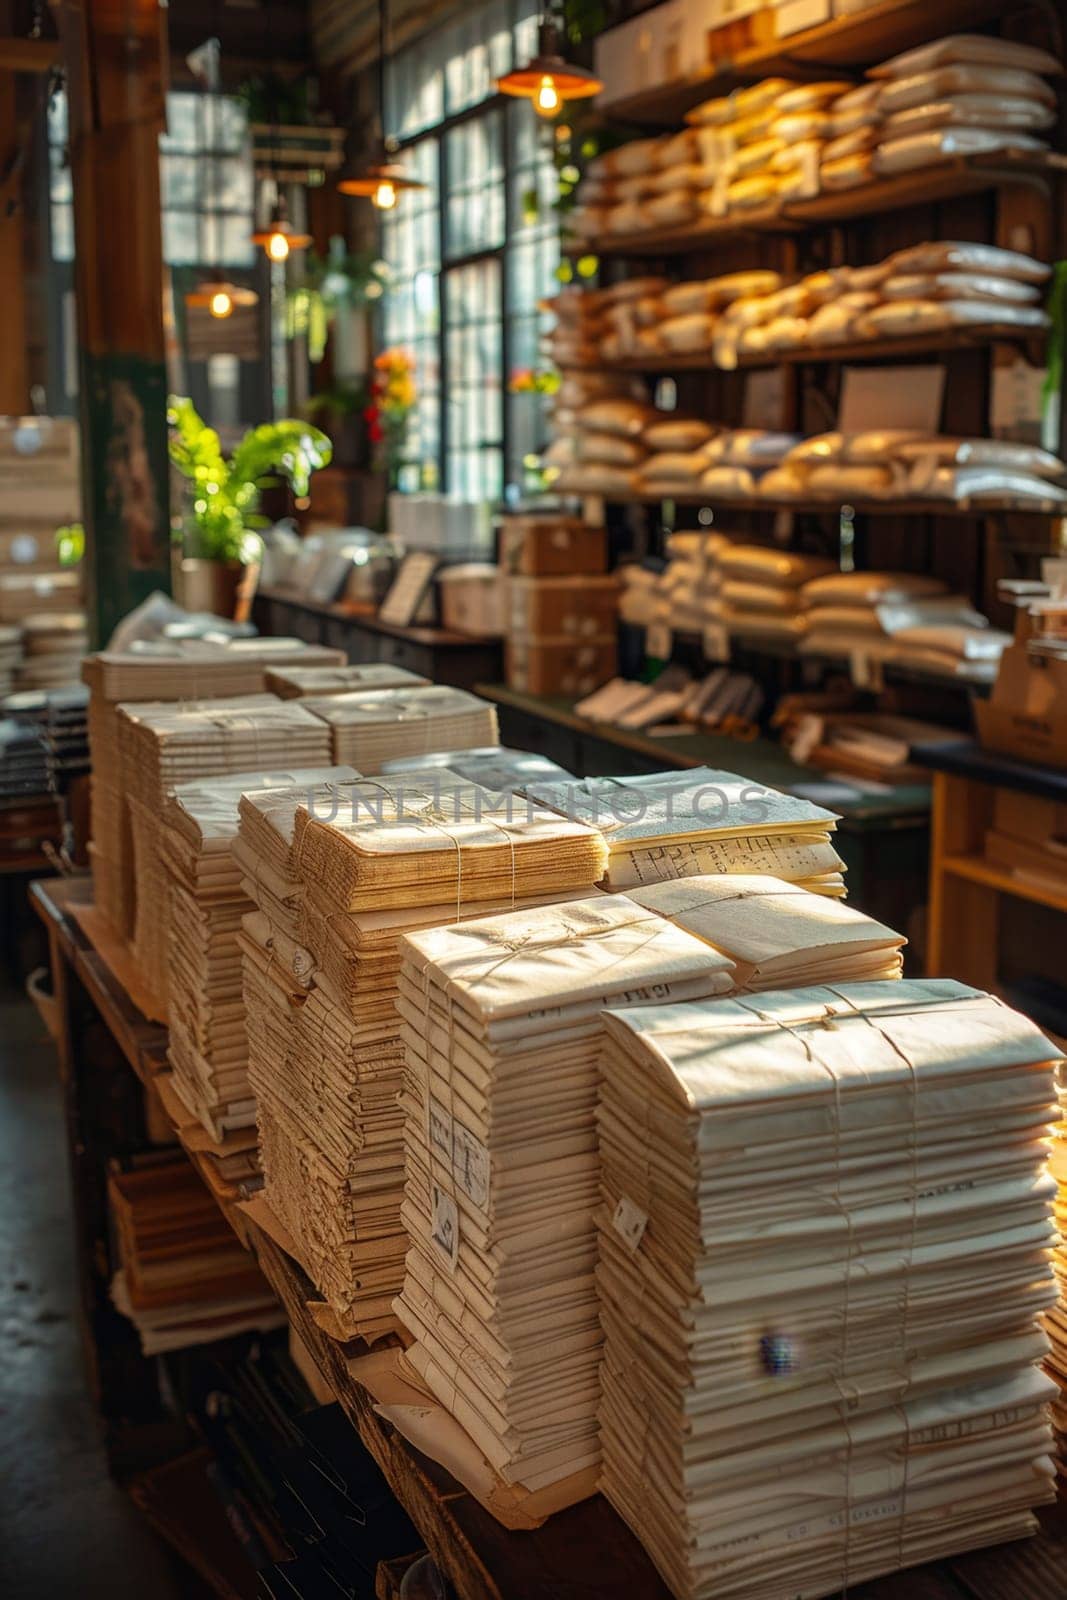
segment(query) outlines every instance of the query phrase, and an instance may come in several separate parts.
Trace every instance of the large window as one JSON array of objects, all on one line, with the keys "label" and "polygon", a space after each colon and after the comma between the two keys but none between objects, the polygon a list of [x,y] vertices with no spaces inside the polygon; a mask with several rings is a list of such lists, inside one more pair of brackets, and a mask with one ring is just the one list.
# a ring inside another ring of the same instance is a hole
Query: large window
[{"label": "large window", "polygon": [[541,366],[540,342],[546,319],[537,310],[538,299],[553,291],[559,252],[552,125],[538,119],[526,101],[508,101],[494,93],[493,80],[536,50],[537,10],[528,0],[493,0],[411,46],[389,64],[386,128],[404,143],[404,161],[427,188],[403,194],[397,210],[383,218],[383,249],[395,276],[383,304],[383,333],[388,344],[404,346],[414,354],[420,398],[418,421],[409,436],[403,488],[440,487],[465,498],[492,499],[522,491],[526,460],[543,444],[545,399],[536,393],[509,393],[509,380],[516,370]]}]

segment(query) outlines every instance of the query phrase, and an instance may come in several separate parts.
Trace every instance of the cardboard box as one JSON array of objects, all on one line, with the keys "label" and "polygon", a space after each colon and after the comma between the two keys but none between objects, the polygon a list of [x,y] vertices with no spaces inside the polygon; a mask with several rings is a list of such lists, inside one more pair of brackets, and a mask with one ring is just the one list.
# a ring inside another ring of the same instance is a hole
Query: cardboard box
[{"label": "cardboard box", "polygon": [[443,569],[438,575],[441,625],[445,628],[476,637],[497,638],[505,632],[505,578],[497,566],[484,563],[466,563]]},{"label": "cardboard box", "polygon": [[833,13],[832,0],[782,0],[774,8],[775,33],[777,38],[784,38],[830,21]]},{"label": "cardboard box", "polygon": [[985,857],[992,864],[1023,877],[1045,880],[1067,892],[1067,840],[1063,841],[1062,849],[1058,854],[1010,834],[1005,834],[990,828],[985,835]]},{"label": "cardboard box", "polygon": [[505,518],[500,529],[500,565],[508,574],[539,577],[581,574],[603,574],[607,568],[607,537],[605,528],[591,526],[580,519],[561,516],[520,515]]},{"label": "cardboard box", "polygon": [[565,636],[581,638],[613,635],[617,623],[619,586],[614,576],[599,577],[584,575],[546,578],[512,577],[507,580],[506,629],[507,633],[541,636]]},{"label": "cardboard box", "polygon": [[708,9],[697,0],[669,0],[597,36],[594,41],[594,71],[605,85],[597,100],[601,110],[618,101],[650,89],[662,89],[696,75],[704,64]]},{"label": "cardboard box", "polygon": [[1067,658],[1031,656],[1025,639],[1017,639],[1002,655],[998,675],[990,698],[973,702],[980,744],[986,748],[1041,765],[1067,768]]},{"label": "cardboard box", "polygon": [[0,623],[6,624],[20,622],[29,615],[76,611],[81,607],[82,593],[81,579],[77,569],[49,573],[31,574],[0,574]]},{"label": "cardboard box", "polygon": [[591,693],[617,673],[617,642],[613,635],[578,642],[566,637],[541,637],[523,636],[508,639],[506,647],[506,672],[508,686],[521,692],[544,695],[557,695],[575,699]]},{"label": "cardboard box", "polygon": [[993,792],[993,828],[998,834],[1025,841],[1030,847],[1045,848],[1049,840],[1067,849],[1067,805],[1040,796],[1017,790],[998,787]]}]

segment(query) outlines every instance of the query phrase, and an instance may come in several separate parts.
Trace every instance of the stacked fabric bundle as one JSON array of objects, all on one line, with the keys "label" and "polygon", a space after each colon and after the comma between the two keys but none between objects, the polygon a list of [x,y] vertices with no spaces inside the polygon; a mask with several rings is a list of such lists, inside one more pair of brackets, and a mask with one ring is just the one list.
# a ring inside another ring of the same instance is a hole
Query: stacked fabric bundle
[{"label": "stacked fabric bundle", "polygon": [[[408,931],[525,902],[588,893],[605,866],[606,853],[599,833],[530,804],[496,804],[493,797],[438,769],[431,785],[421,790],[414,775],[351,786],[349,803],[330,821],[305,806],[297,811],[290,862],[303,887],[299,963],[292,963],[264,917],[247,919],[242,937],[250,1034],[248,1070],[257,1101],[266,1201],[294,1239],[301,1261],[346,1330],[374,1339],[393,1328],[392,1298],[400,1287],[407,1241],[399,1218],[403,1184],[402,1118],[397,1104],[403,1061],[396,1004],[400,936]],[[271,963],[272,945],[282,958]]]},{"label": "stacked fabric bundle", "polygon": [[497,712],[492,704],[463,690],[437,686],[386,690],[380,692],[346,693],[301,702],[328,726],[333,760],[340,764],[350,763],[365,775],[377,774],[385,761],[412,755],[427,755],[439,751],[498,743]]},{"label": "stacked fabric bundle", "polygon": [[990,627],[986,618],[972,609],[964,597],[948,594],[942,581],[917,574],[870,572],[837,573],[805,583],[801,597],[807,613],[807,630],[799,645],[801,653],[912,666],[947,676],[981,680],[995,677],[1001,654],[1011,642],[1010,636]]},{"label": "stacked fabric bundle", "polygon": [[830,840],[836,823],[834,814],[805,800],[790,796],[726,772],[700,767],[689,771],[614,778],[587,778],[561,789],[538,784],[538,800],[601,830],[610,854],[602,886],[612,891],[707,873],[769,873],[831,896],[844,896],[843,865]]},{"label": "stacked fabric bundle", "polygon": [[[636,492],[640,486],[640,472],[648,453],[642,438],[646,426],[659,415],[642,400],[625,395],[609,395],[587,400],[568,427],[569,451],[571,459],[560,467],[552,486],[557,493],[617,496]],[[551,445],[545,460],[554,467],[560,462]],[[552,427],[559,428],[558,414]]]},{"label": "stacked fabric bundle", "polygon": [[[541,459],[547,480],[561,492],[598,494],[628,492],[633,487],[633,472],[644,453],[632,424],[633,411],[617,414],[610,402],[647,409],[647,392],[640,378],[598,369],[597,343],[610,325],[607,318],[634,318],[642,305],[651,304],[664,279],[633,279],[605,290],[566,289],[541,305],[556,316],[557,325],[546,350],[561,374],[550,417],[550,442]],[[604,572],[603,550],[579,538],[574,541],[573,555],[586,558],[580,564],[542,559],[547,529],[536,552],[531,548],[531,560],[522,559],[523,519],[507,519],[517,522],[513,552],[505,545],[502,562],[511,573],[542,577],[583,570]],[[585,414],[588,406],[605,406],[609,409],[589,422]]]},{"label": "stacked fabric bundle", "polygon": [[733,982],[738,989],[750,992],[821,984],[900,979],[904,937],[857,910],[779,878],[762,875],[705,875],[628,890],[628,897],[713,947],[733,963]]},{"label": "stacked fabric bundle", "polygon": [[83,611],[35,614],[25,617],[22,623],[22,660],[17,674],[19,688],[27,689],[62,688],[79,682],[81,665],[89,644],[87,618]]},{"label": "stacked fabric bundle", "polygon": [[108,1176],[108,1199],[117,1248],[118,1266],[112,1281],[112,1297],[118,1308],[136,1324],[146,1356],[196,1345],[246,1332],[283,1325],[284,1313],[251,1256],[238,1240],[206,1184],[182,1153]]},{"label": "stacked fabric bundle", "polygon": [[598,1116],[602,1177],[597,1278],[604,1335],[601,1405],[602,1489],[637,1534],[679,1600],[777,1600],[785,1593],[821,1597],[906,1565],[1033,1532],[1032,1505],[1051,1499],[1047,1403],[1053,1386],[1038,1368],[1048,1346],[1034,1320],[1056,1294],[1049,1267],[1052,1183],[1043,1170],[1056,1051],[1029,1022],[991,997],[949,981],[857,984],[608,1013]]},{"label": "stacked fabric bundle", "polygon": [[263,689],[266,665],[283,662],[310,666],[344,664],[344,652],[305,645],[300,640],[252,638],[221,646],[190,640],[161,640],[126,651],[104,651],[87,658],[82,665],[82,679],[90,688],[89,735],[92,763],[90,854],[95,904],[121,937],[133,934],[135,899],[131,828],[125,798],[132,785],[121,766],[118,731],[118,704],[124,702],[202,701],[257,693]]},{"label": "stacked fabric bundle", "polygon": [[241,964],[237,938],[243,916],[255,908],[242,885],[240,869],[231,848],[238,831],[240,798],[248,791],[293,792],[298,804],[320,785],[356,779],[353,769],[326,767],[237,774],[227,779],[178,785],[165,804],[160,829],[161,855],[170,879],[166,896],[169,1050],[176,1091],[201,1124],[220,1142],[228,1131],[253,1125],[255,1108],[248,1082],[246,1022],[241,990]]},{"label": "stacked fabric bundle", "polygon": [[378,692],[391,689],[425,687],[429,684],[428,680],[406,669],[383,663],[367,663],[316,667],[291,666],[268,669],[265,674],[265,688],[283,699],[320,697],[353,692]]},{"label": "stacked fabric bundle", "polygon": [[404,1356],[506,1482],[533,1491],[555,1485],[559,1506],[592,1493],[599,1450],[596,1417],[599,1332],[594,1281],[597,1158],[594,1119],[600,1010],[619,996],[641,1001],[714,995],[730,987],[730,963],[707,946],[620,895],[527,911],[407,936],[399,982],[405,1052],[406,1172],[402,1218],[412,1242],[396,1314],[416,1339]]},{"label": "stacked fabric bundle", "polygon": [[721,579],[721,617],[730,633],[742,637],[798,639],[806,628],[804,586],[835,571],[834,563],[826,559],[773,548],[739,544],[728,545],[718,552],[718,569]]},{"label": "stacked fabric bundle", "polygon": [[286,702],[267,695],[251,695],[228,701],[123,705],[118,708],[119,749],[126,782],[136,878],[133,950],[150,992],[164,1013],[167,1001],[167,876],[160,849],[160,821],[168,794],[182,783],[239,772],[281,770],[330,765],[329,730],[299,702]]},{"label": "stacked fabric bundle", "polygon": [[87,714],[89,697],[86,688],[77,684],[69,688],[41,691],[28,691],[8,696],[0,706],[3,716],[35,732],[44,744],[48,765],[48,787],[52,792],[65,793],[74,778],[84,775],[89,769]]}]

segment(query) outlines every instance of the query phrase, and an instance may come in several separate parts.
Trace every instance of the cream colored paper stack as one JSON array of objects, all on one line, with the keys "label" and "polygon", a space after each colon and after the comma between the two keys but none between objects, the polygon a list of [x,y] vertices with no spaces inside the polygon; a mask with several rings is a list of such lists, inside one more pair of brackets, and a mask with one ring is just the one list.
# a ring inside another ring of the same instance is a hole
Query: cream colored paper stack
[{"label": "cream colored paper stack", "polygon": [[843,863],[831,844],[837,817],[819,806],[734,774],[699,767],[690,771],[621,778],[589,778],[564,786],[536,784],[538,800],[601,830],[608,844],[611,859],[602,886],[611,891],[707,873],[771,874],[827,895],[844,896]]},{"label": "cream colored paper stack", "polygon": [[130,786],[121,768],[117,723],[118,703],[213,700],[262,692],[266,664],[343,665],[344,652],[305,644],[297,639],[255,639],[233,641],[226,647],[194,641],[159,640],[124,650],[109,650],[89,656],[82,662],[81,677],[90,688],[89,729],[92,764],[90,854],[95,904],[121,937],[131,937],[134,930],[134,873],[131,829],[124,796]]},{"label": "cream colored paper stack", "polygon": [[160,820],[167,796],[183,782],[238,772],[329,765],[329,739],[326,727],[299,704],[255,695],[228,702],[128,705],[119,706],[119,743],[132,831],[136,885],[133,950],[150,990],[164,1009],[167,1001],[167,958],[166,873],[160,849]]},{"label": "cream colored paper stack", "polygon": [[405,1051],[406,1173],[402,1218],[412,1241],[397,1315],[416,1340],[405,1356],[506,1482],[532,1491],[554,1486],[561,1506],[592,1493],[599,1450],[596,1415],[599,1331],[593,1274],[598,1163],[594,1122],[600,1011],[623,997],[634,1003],[715,995],[732,984],[730,961],[624,896],[600,897],[411,935],[405,940],[399,987]]},{"label": "cream colored paper stack", "polygon": [[1047,1403],[1053,1386],[1039,1368],[1048,1345],[1036,1322],[1056,1293],[1050,1270],[1052,1183],[1043,1169],[1056,1051],[1032,1024],[993,998],[947,980],[827,987],[608,1013],[598,1118],[603,1179],[597,1278],[605,1338],[602,1374],[603,1491],[640,1537],[678,1600],[815,1600],[891,1570],[1034,1531],[1031,1507],[1053,1497]]},{"label": "cream colored paper stack", "polygon": [[266,688],[281,698],[311,698],[358,692],[377,692],[398,688],[410,689],[430,686],[430,680],[403,668],[383,663],[343,664],[335,667],[286,667],[268,670],[266,674]]},{"label": "cream colored paper stack", "polygon": [[739,990],[755,991],[829,983],[900,979],[905,937],[837,900],[771,876],[745,875],[707,875],[631,889],[627,896],[720,951],[734,963],[734,981]]},{"label": "cream colored paper stack", "polygon": [[1046,1368],[1057,1384],[1059,1392],[1052,1402],[1052,1419],[1057,1448],[1057,1467],[1061,1482],[1067,1482],[1067,1246],[1064,1242],[1067,1237],[1067,1120],[1067,1069],[1062,1062],[1056,1069],[1056,1087],[1061,1119],[1052,1130],[1049,1171],[1058,1184],[1055,1213],[1060,1238],[1052,1260],[1059,1290],[1059,1298],[1042,1321],[1052,1345]]},{"label": "cream colored paper stack", "polygon": [[227,1132],[254,1124],[254,1103],[247,1079],[247,1039],[238,936],[242,917],[255,908],[241,882],[241,870],[231,849],[238,830],[240,797],[247,791],[294,791],[299,800],[320,784],[356,779],[355,769],[326,767],[243,773],[221,780],[179,785],[165,805],[160,831],[161,852],[167,872],[169,1057],[178,1094],[204,1127],[220,1142]]},{"label": "cream colored paper stack", "polygon": [[464,690],[433,686],[424,688],[384,690],[380,693],[350,693],[310,699],[303,703],[329,726],[333,745],[332,756],[337,763],[351,763],[366,775],[379,772],[384,762],[404,756],[416,756],[457,749],[481,747],[499,742],[496,707]]},{"label": "cream colored paper stack", "polygon": [[397,1010],[398,944],[402,933],[511,906],[527,898],[587,894],[603,870],[606,852],[598,833],[516,800],[511,807],[438,768],[423,782],[418,774],[354,784],[334,806],[271,807],[260,797],[245,797],[238,850],[254,895],[264,878],[248,858],[270,856],[271,876],[288,887],[280,903],[299,922],[297,941],[271,920],[272,899],[260,899],[268,914],[246,919],[242,939],[250,1038],[248,1067],[257,1102],[266,1201],[293,1238],[304,1266],[348,1334],[373,1339],[396,1328],[392,1301],[401,1285],[407,1240],[400,1220],[404,1151],[399,1095],[404,1067]]}]

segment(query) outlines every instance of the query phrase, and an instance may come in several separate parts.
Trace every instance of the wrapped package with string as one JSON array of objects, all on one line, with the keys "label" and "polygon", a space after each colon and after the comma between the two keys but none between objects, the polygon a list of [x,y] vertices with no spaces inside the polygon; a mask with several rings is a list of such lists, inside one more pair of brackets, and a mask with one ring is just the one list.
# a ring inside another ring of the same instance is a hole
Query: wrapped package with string
[{"label": "wrapped package with string", "polygon": [[125,650],[105,650],[83,660],[81,676],[90,689],[89,734],[92,760],[90,856],[95,904],[119,936],[133,935],[135,906],[133,847],[126,797],[130,784],[122,765],[118,728],[118,704],[125,702],[167,702],[216,700],[259,693],[265,688],[265,673],[271,665],[340,666],[345,662],[344,652],[288,638],[235,639],[226,645],[195,640],[160,639],[140,642]]},{"label": "wrapped package with string", "polygon": [[600,1011],[624,998],[632,1005],[715,995],[732,986],[731,962],[699,940],[622,896],[604,896],[408,935],[399,982],[406,1066],[404,1083],[406,1171],[402,1217],[411,1241],[397,1314],[415,1341],[404,1357],[506,1482],[532,1492],[552,1490],[556,1508],[594,1492],[599,1451],[597,1409],[600,1330],[593,1273],[598,1162],[594,1121]]},{"label": "wrapped package with string", "polygon": [[262,913],[245,919],[241,938],[249,1032],[249,1077],[256,1099],[266,1203],[290,1235],[303,1265],[347,1335],[376,1339],[396,1328],[392,1302],[401,1287],[407,1240],[400,1216],[404,1169],[402,1114],[398,1102],[404,1068],[397,1003],[401,936],[417,930],[537,902],[590,894],[605,865],[606,851],[597,832],[514,798],[509,802],[440,768],[352,784],[337,806],[301,806],[292,813],[246,796],[240,845],[273,832],[275,862],[299,888],[294,904],[300,930],[294,942]]},{"label": "wrapped package with string", "polygon": [[244,773],[177,786],[164,806],[159,833],[161,856],[169,878],[166,898],[169,1038],[169,1055],[176,1090],[186,1105],[217,1141],[231,1130],[254,1125],[254,1106],[247,1078],[247,1039],[238,936],[243,916],[254,909],[231,846],[238,832],[240,799],[245,792],[266,790],[273,796],[292,794],[298,803],[322,785],[357,779],[355,769],[326,767]]},{"label": "wrapped package with string", "polygon": [[265,686],[269,691],[284,699],[294,698],[307,699],[347,693],[369,692],[374,693],[392,689],[411,689],[431,686],[429,680],[404,668],[385,663],[351,663],[345,665],[308,667],[299,665],[271,668],[265,674]]},{"label": "wrapped package with string", "polygon": [[270,695],[252,695],[225,702],[124,704],[118,707],[118,729],[133,846],[136,894],[132,947],[146,984],[165,1018],[167,999],[167,875],[160,846],[160,820],[167,797],[179,785],[199,779],[253,770],[285,770],[330,765],[329,736],[326,726],[298,703],[281,701]]},{"label": "wrapped package with string", "polygon": [[601,1409],[602,1489],[642,1541],[677,1600],[818,1600],[885,1572],[1035,1531],[1032,1507],[1053,1497],[1047,1405],[1053,1386],[1039,1367],[1048,1347],[1037,1321],[1056,1295],[1050,1267],[1052,1181],[1043,1168],[1056,1050],[1031,1023],[994,998],[949,980],[824,986],[717,1001],[611,1011],[606,1015],[598,1117],[602,1177],[597,1278],[604,1335]]},{"label": "wrapped package with string", "polygon": [[384,690],[378,693],[343,693],[309,699],[303,703],[329,726],[334,762],[352,764],[365,774],[378,773],[385,762],[404,756],[419,756],[441,751],[499,743],[496,706],[464,690],[435,686],[421,688]]},{"label": "wrapped package with string", "polygon": [[601,887],[612,891],[706,873],[769,873],[827,895],[844,896],[843,863],[831,844],[836,816],[814,804],[730,773],[697,767],[688,771],[613,778],[589,778],[567,785],[538,783],[529,790],[543,803],[600,829],[608,844],[610,862]]}]

